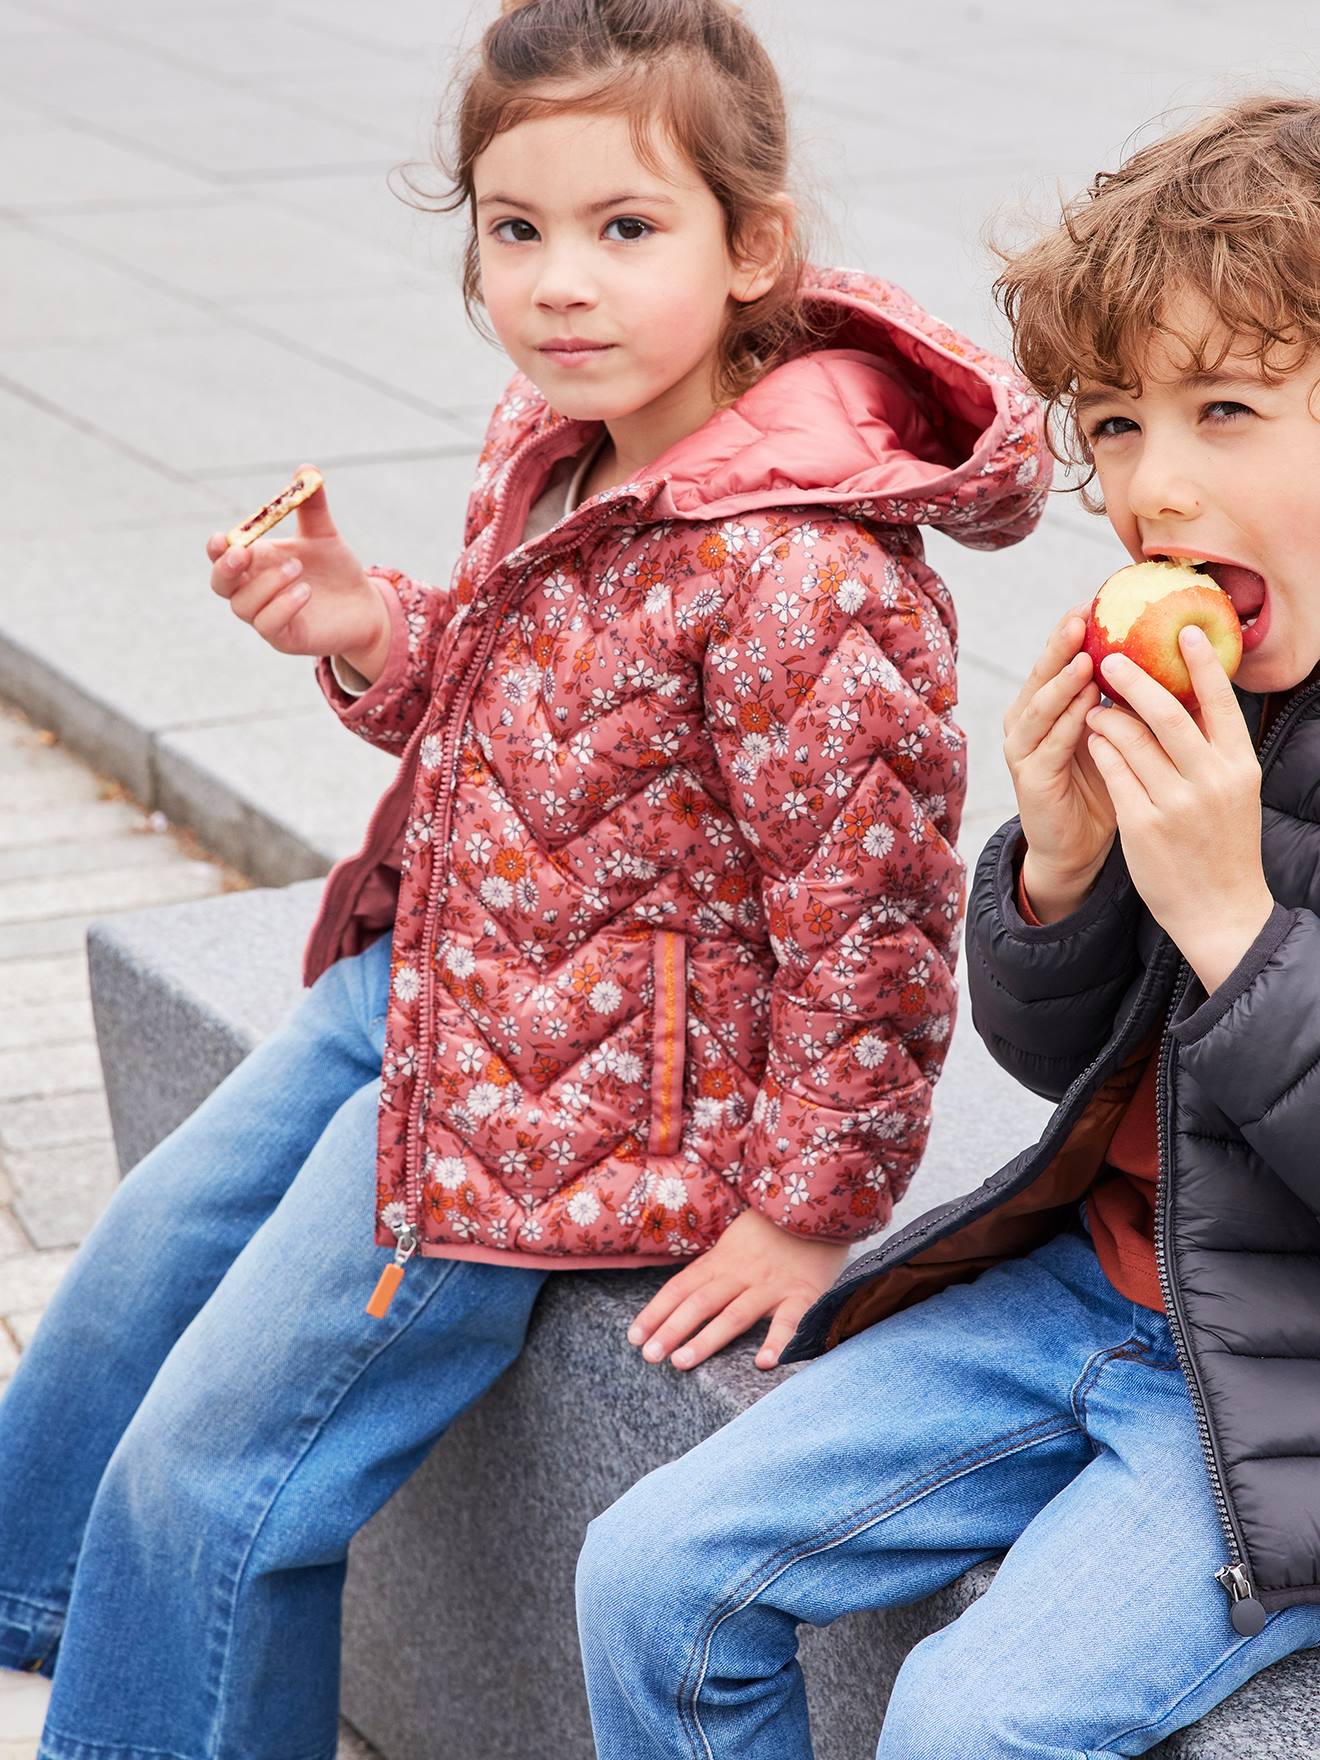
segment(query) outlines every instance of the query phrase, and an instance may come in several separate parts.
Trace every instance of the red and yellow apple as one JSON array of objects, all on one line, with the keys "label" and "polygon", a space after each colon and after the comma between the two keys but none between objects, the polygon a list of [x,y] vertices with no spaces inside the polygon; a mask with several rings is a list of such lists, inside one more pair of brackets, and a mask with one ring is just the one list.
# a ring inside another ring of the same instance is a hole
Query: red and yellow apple
[{"label": "red and yellow apple", "polygon": [[1100,673],[1100,663],[1108,654],[1124,653],[1189,708],[1198,700],[1178,642],[1181,629],[1194,624],[1205,632],[1230,679],[1236,671],[1242,656],[1242,629],[1231,598],[1213,579],[1189,562],[1150,561],[1126,566],[1105,580],[1091,605],[1083,648],[1092,658],[1096,680],[1111,699],[1126,707],[1125,700]]}]

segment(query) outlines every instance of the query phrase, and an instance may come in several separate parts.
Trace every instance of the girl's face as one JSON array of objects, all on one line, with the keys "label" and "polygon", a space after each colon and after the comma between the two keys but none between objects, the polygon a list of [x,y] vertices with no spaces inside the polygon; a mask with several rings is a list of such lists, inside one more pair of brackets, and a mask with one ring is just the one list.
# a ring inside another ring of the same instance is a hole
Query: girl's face
[{"label": "girl's face", "polygon": [[754,298],[773,284],[775,270],[734,263],[727,248],[724,211],[698,174],[668,143],[656,139],[658,171],[638,159],[625,116],[570,111],[523,122],[496,137],[473,164],[482,297],[497,337],[517,367],[533,381],[553,408],[571,418],[597,420],[628,430],[644,461],[648,427],[657,450],[705,421],[716,406],[711,372],[731,302]]}]

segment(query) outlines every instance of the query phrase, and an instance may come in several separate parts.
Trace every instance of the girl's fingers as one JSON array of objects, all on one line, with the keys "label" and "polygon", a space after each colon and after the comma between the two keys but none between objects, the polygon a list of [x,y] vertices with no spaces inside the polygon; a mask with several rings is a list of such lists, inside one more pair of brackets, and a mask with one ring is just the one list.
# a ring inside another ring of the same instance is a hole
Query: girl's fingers
[{"label": "girl's fingers", "polygon": [[674,1350],[671,1359],[674,1367],[680,1370],[691,1369],[743,1334],[763,1317],[770,1305],[763,1292],[746,1290],[725,1305],[689,1342]]},{"label": "girl's fingers", "polygon": [[634,1345],[642,1345],[692,1291],[708,1280],[703,1256],[670,1277],[638,1314],[630,1325],[627,1334],[628,1341]]},{"label": "girl's fingers", "polygon": [[755,1359],[757,1368],[768,1369],[777,1366],[782,1352],[794,1335],[813,1298],[794,1295],[786,1298],[775,1308],[766,1338]]},{"label": "girl's fingers", "polygon": [[244,580],[242,587],[234,592],[230,600],[231,608],[240,619],[258,628],[258,619],[276,596],[283,593],[298,580],[302,572],[302,564],[292,557],[275,567],[253,572],[252,577]]},{"label": "girl's fingers", "polygon": [[206,554],[212,562],[218,561],[228,547],[228,542],[224,533],[215,533],[206,542]]},{"label": "girl's fingers", "polygon": [[650,1363],[660,1362],[685,1341],[700,1327],[727,1306],[737,1293],[737,1285],[727,1278],[712,1278],[687,1297],[654,1332],[643,1348],[642,1354]]},{"label": "girl's fingers", "polygon": [[295,617],[305,604],[310,594],[310,589],[306,582],[297,582],[293,586],[280,588],[262,610],[252,620],[252,627],[268,641],[284,633]]}]

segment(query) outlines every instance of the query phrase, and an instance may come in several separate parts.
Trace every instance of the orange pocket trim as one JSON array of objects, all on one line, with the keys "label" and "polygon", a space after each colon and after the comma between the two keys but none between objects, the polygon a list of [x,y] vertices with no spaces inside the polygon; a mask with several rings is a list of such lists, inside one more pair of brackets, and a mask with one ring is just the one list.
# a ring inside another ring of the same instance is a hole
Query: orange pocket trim
[{"label": "orange pocket trim", "polygon": [[682,1137],[683,1089],[686,1035],[686,937],[673,931],[658,931],[655,938],[653,958],[653,1022],[651,1127],[648,1148],[652,1155],[671,1155],[677,1152]]}]

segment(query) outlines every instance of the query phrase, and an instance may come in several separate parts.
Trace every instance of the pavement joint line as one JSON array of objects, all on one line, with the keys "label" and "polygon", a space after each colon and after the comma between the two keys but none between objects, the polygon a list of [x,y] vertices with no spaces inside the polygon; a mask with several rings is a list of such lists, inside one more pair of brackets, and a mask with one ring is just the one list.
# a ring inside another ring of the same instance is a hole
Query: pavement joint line
[{"label": "pavement joint line", "polygon": [[96,440],[122,456],[128,457],[176,486],[195,486],[187,476],[88,420],[76,415],[22,383],[0,372],[0,388],[57,420],[67,427]]},{"label": "pavement joint line", "polygon": [[[351,454],[321,454],[317,464],[326,468],[351,468],[358,465],[404,463],[472,456],[476,441],[470,441],[463,444],[456,443],[451,446],[412,448]],[[250,475],[287,469],[287,460],[265,461],[258,460],[241,466],[195,467],[198,477],[216,480],[245,477]]]},{"label": "pavement joint line", "polygon": [[[111,269],[129,280],[188,305],[206,315],[274,344],[284,353],[305,359],[421,414],[452,421],[456,417],[441,406],[394,386],[334,355],[327,354],[243,314],[241,306],[226,305],[170,283],[127,263],[112,253],[82,241],[72,241],[41,226],[39,218],[26,217],[30,229],[73,253]],[[398,286],[398,276],[381,272],[379,285],[368,280],[358,289],[369,294],[386,292]],[[119,441],[118,448],[141,460],[150,457]],[[87,427],[101,439],[108,438],[102,430]],[[0,385],[21,384],[0,376]],[[174,204],[180,208],[189,208],[185,198]],[[47,404],[52,412],[62,410],[62,406]],[[155,460],[157,469],[168,468]],[[76,424],[78,418],[66,417]]]}]

